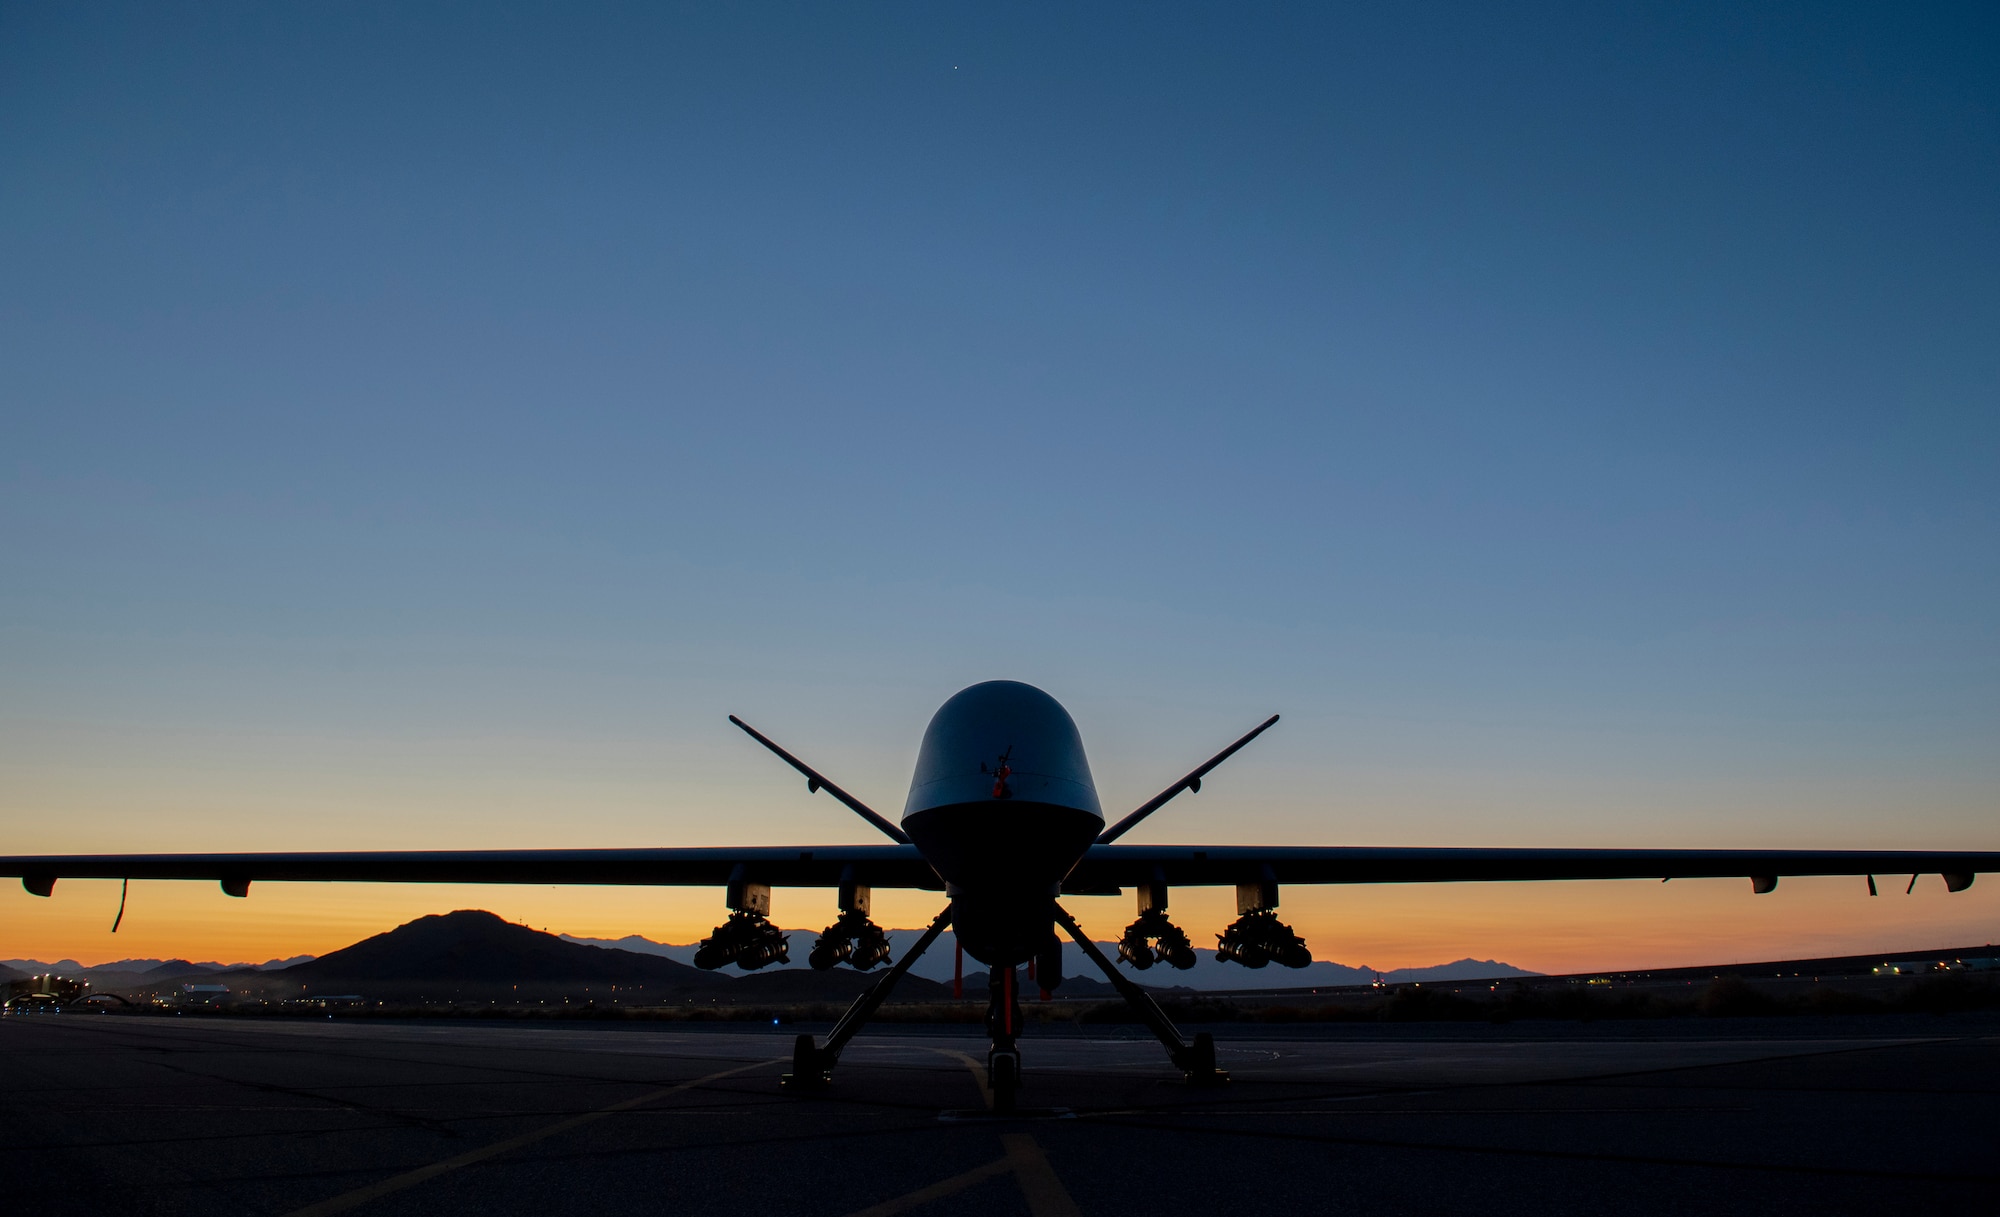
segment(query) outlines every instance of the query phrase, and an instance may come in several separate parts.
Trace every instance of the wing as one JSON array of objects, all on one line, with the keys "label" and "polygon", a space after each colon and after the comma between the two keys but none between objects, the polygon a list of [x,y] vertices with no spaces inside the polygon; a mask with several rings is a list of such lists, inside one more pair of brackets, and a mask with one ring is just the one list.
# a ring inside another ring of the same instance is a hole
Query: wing
[{"label": "wing", "polygon": [[657,885],[722,886],[737,878],[782,887],[835,887],[850,881],[885,888],[943,889],[942,882],[913,846],[875,846],[647,849],[168,854],[0,857],[0,877],[20,876],[29,891],[42,895],[59,878],[216,880],[239,891],[251,881]]},{"label": "wing", "polygon": [[1953,891],[1963,890],[1977,873],[2000,871],[2000,852],[1932,851],[1600,849],[1181,846],[1093,845],[1064,882],[1064,890],[1077,894],[1111,893],[1122,887],[1160,881],[1172,886],[1222,885],[1266,881],[1302,884],[1335,884],[1743,877],[1759,880],[1808,875],[1942,874]]},{"label": "wing", "polygon": [[[17,876],[38,895],[60,878],[215,880],[232,887],[260,881],[722,886],[738,877],[778,887],[834,887],[849,881],[884,888],[942,889],[942,882],[913,846],[867,846],[653,849],[164,854],[0,857],[0,876]],[[1292,884],[1462,882],[1938,873],[1959,891],[1978,873],[2000,871],[2000,852],[1313,847],[1101,845],[1091,847],[1062,885],[1071,894],[1115,893],[1126,886],[1162,881],[1173,886],[1213,886],[1269,880]]]}]

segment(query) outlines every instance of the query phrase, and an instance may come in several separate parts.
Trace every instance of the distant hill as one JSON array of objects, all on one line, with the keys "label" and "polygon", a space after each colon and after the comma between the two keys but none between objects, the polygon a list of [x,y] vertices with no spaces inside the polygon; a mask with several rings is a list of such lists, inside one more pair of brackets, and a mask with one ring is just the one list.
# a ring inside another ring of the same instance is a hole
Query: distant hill
[{"label": "distant hill", "polygon": [[[161,981],[180,977],[210,974],[225,970],[226,965],[212,962],[200,963],[184,960],[169,960],[143,970],[139,973],[149,981]],[[98,969],[91,969],[92,973],[130,970],[116,965],[107,965]]]},{"label": "distant hill", "polygon": [[661,990],[707,988],[714,984],[711,975],[669,959],[625,951],[581,947],[483,911],[463,910],[426,917],[277,973],[275,980],[321,990],[330,985],[394,982],[457,982],[462,984],[547,986],[552,984],[643,985]]},{"label": "distant hill", "polygon": [[[954,935],[947,930],[907,974],[906,981],[938,985],[937,993],[948,994],[956,965]],[[578,937],[565,934],[561,936],[566,942],[596,947],[628,950],[687,962],[692,960],[699,944],[666,944],[632,934],[615,940]],[[1065,980],[1061,989],[1065,995],[1096,994],[1116,995],[1114,990],[1073,944],[1068,944],[1065,956]],[[743,980],[782,974],[812,973],[807,958],[818,931],[789,930],[791,963],[768,967],[750,975],[728,971]],[[922,936],[923,930],[887,930],[893,951],[890,962],[901,957]],[[967,959],[964,965],[967,991],[985,992],[987,969],[975,960]],[[923,1000],[915,994],[931,992],[912,983],[907,989],[899,984],[896,1000]],[[835,968],[827,975],[865,975],[846,968]],[[1115,956],[1116,944],[1101,944],[1107,952]],[[866,975],[879,975],[884,964]],[[1146,976],[1141,982],[1150,984],[1154,979]]]},{"label": "distant hill", "polygon": [[[711,1000],[743,1002],[849,1001],[882,974],[880,967],[866,974],[843,968],[823,972],[789,969],[748,973],[700,970],[657,953],[583,945],[503,920],[487,911],[465,910],[425,917],[324,956],[275,972],[230,975],[229,982],[278,997],[351,992],[376,999],[511,1002],[587,1001],[602,1004],[651,1004]],[[899,1002],[948,998],[949,987],[909,976],[894,995]]]},{"label": "distant hill", "polygon": [[[1118,997],[1117,989],[1099,974],[1094,977],[1076,975],[1065,977],[1055,991],[1064,998],[1100,998],[1115,1001]],[[983,968],[967,975],[964,981],[964,991],[968,998],[977,997],[983,1000],[989,989],[989,972]],[[1039,987],[1028,979],[1023,968],[1020,982],[1020,992],[1024,1000],[1035,999]],[[1150,978],[1142,987],[1159,988]],[[951,986],[949,982],[945,982],[939,987],[948,992]]]},{"label": "distant hill", "polygon": [[19,975],[37,975],[49,973],[86,979],[99,988],[151,984],[175,977],[229,971],[254,970],[276,970],[312,959],[311,955],[299,955],[286,960],[273,959],[261,965],[245,963],[196,962],[179,959],[125,959],[87,966],[71,958],[52,962],[33,960],[0,960],[0,968],[10,969]]},{"label": "distant hill", "polygon": [[[95,989],[126,993],[171,992],[188,982],[224,983],[232,989],[274,998],[353,993],[380,1000],[512,1003],[582,1002],[645,1005],[699,1001],[774,1003],[850,1000],[883,974],[881,966],[865,974],[843,967],[819,973],[804,964],[817,931],[790,931],[793,963],[746,974],[734,968],[711,972],[690,966],[695,945],[662,944],[634,935],[619,940],[583,939],[547,934],[476,909],[424,917],[323,956],[236,966],[179,959],[128,959],[86,968],[74,962],[0,961],[20,975],[51,971],[88,978]],[[1323,961],[1297,971],[1274,967],[1254,971],[1218,961],[1205,949],[1195,968],[1183,973],[1161,965],[1141,973],[1121,966],[1123,974],[1150,988],[1176,990],[1286,988],[1367,984],[1374,972]],[[928,1001],[949,999],[956,940],[947,932],[896,990],[895,1001]],[[1465,959],[1453,963],[1384,974],[1389,981],[1446,980],[1533,975],[1503,963]],[[1066,944],[1061,995],[1111,997],[1116,993],[1074,943]],[[987,969],[969,958],[965,963],[965,995],[973,999],[985,992]],[[922,931],[888,931],[897,956],[912,946]],[[1101,943],[1104,953],[1115,956],[1115,944]]]},{"label": "distant hill", "polygon": [[19,975],[36,975],[47,973],[86,981],[97,991],[126,992],[148,992],[163,991],[186,981],[209,976],[223,969],[225,965],[178,960],[128,959],[87,967],[71,958],[52,962],[17,960],[0,962],[0,966],[9,968]]},{"label": "distant hill", "polygon": [[[22,975],[40,975],[53,972],[66,975],[79,973],[89,970],[83,965],[74,959],[65,959],[52,962],[29,959],[0,960],[0,965],[10,968]],[[149,965],[160,961],[146,961]]]},{"label": "distant hill", "polygon": [[[1217,960],[1212,949],[1199,949],[1196,967],[1182,973],[1162,964],[1142,972],[1120,964],[1122,974],[1146,987],[1225,990],[1351,986],[1371,984],[1377,975],[1374,969],[1319,960],[1299,971],[1273,966],[1255,970]],[[1502,962],[1465,959],[1445,964],[1381,973],[1390,982],[1461,980],[1539,975]],[[616,940],[561,936],[569,943],[630,951],[690,962],[698,944],[666,944],[632,934]],[[1101,974],[1073,941],[1064,943],[1064,993],[1113,992]],[[953,976],[955,937],[948,929],[912,970],[911,975],[948,984]],[[793,964],[767,968],[760,976],[783,970],[802,970],[817,930],[791,930]],[[887,931],[897,959],[922,935],[920,930],[900,929]],[[985,966],[967,958],[965,965],[967,984],[984,990]],[[1116,960],[1116,942],[1096,943],[1107,957]]]},{"label": "distant hill", "polygon": [[[879,965],[866,974],[844,966],[822,971],[792,968],[768,969],[735,977],[728,982],[728,991],[733,1001],[777,1003],[805,1001],[848,1002],[874,984],[887,970],[886,965]],[[951,1000],[950,985],[906,974],[894,990],[892,1000],[899,1002],[919,1002]]]},{"label": "distant hill", "polygon": [[1396,969],[1382,974],[1384,980],[1393,983],[1432,981],[1456,981],[1536,976],[1541,974],[1521,969],[1493,960],[1477,960],[1468,957],[1451,963],[1429,967]]}]

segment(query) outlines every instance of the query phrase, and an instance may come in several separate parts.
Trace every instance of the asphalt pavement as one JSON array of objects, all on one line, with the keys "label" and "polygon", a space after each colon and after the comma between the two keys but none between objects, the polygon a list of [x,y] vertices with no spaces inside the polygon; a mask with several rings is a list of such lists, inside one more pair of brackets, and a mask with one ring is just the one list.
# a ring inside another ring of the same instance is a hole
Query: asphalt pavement
[{"label": "asphalt pavement", "polygon": [[843,1057],[832,1091],[808,1098],[780,1092],[794,1028],[140,1017],[63,1014],[0,1018],[0,1168],[13,1204],[40,1214],[623,1214],[855,1214],[1398,1213],[1877,1213],[1935,1204],[1942,1211],[1993,1211],[2000,1182],[2000,1021],[1991,1016],[1669,1021],[1621,1025],[1214,1027],[1229,1085],[1200,1091],[1183,1086],[1156,1044],[1120,1027],[1027,1035],[1022,1103],[1053,1110],[1036,1119],[987,1116],[982,1043],[962,1027],[864,1032]]}]

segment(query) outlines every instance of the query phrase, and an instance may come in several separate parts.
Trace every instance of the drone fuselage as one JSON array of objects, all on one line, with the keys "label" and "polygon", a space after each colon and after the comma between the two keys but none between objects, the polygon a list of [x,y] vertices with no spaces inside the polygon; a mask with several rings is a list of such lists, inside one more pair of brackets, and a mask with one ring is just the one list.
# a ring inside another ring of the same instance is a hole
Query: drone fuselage
[{"label": "drone fuselage", "polygon": [[1079,734],[1069,714],[1049,695],[1022,682],[994,681],[970,686],[938,709],[925,733],[901,826],[945,883],[952,902],[954,930],[966,953],[994,968],[1019,965],[1048,950],[1054,939],[1054,901],[1064,877],[1103,830],[1105,822]]}]

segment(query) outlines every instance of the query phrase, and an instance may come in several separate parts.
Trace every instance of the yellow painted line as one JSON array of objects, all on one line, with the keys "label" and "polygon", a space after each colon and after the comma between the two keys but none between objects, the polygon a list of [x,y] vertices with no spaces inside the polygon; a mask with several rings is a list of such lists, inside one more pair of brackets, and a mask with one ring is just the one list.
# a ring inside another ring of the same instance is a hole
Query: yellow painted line
[{"label": "yellow painted line", "polygon": [[1038,1143],[1028,1134],[1005,1134],[1000,1137],[1006,1152],[1003,1158],[849,1215],[849,1217],[890,1217],[956,1194],[988,1178],[1012,1172],[1033,1217],[1081,1217],[1080,1211],[1060,1181]]},{"label": "yellow painted line", "polygon": [[1018,1184],[1028,1204],[1032,1217],[1081,1217],[1080,1210],[1061,1183],[1039,1145],[1032,1136],[1025,1134],[1004,1134],[1001,1138]]},{"label": "yellow painted line", "polygon": [[[1002,1134],[1006,1157],[998,1166],[1011,1169],[1033,1217],[1081,1217],[1080,1211],[1054,1171],[1038,1143],[1030,1134]],[[993,1109],[993,1097],[984,1065],[969,1054],[953,1050],[932,1048],[936,1052],[957,1059],[971,1071],[987,1108]],[[885,1203],[899,1207],[880,1207],[863,1211],[868,1217],[901,1211],[924,1201],[915,1198],[928,1195],[930,1188]],[[955,1192],[985,1176],[993,1165],[932,1186],[940,1189],[952,1184],[950,1191]]]},{"label": "yellow painted line", "polygon": [[978,1087],[985,1107],[990,1111],[995,1104],[984,1064],[968,1054],[953,1050],[932,1048],[931,1050],[960,1061],[971,1072]]},{"label": "yellow painted line", "polygon": [[479,1163],[623,1111],[629,1110],[727,1077],[785,1061],[790,1058],[773,1058],[724,1070],[687,1082],[660,1089],[590,1112],[583,1113],[455,1157],[412,1170],[290,1212],[286,1217],[317,1217],[344,1212],[381,1197],[401,1191],[440,1176]]},{"label": "yellow painted line", "polygon": [[955,1194],[981,1181],[1010,1171],[1015,1166],[1010,1158],[1003,1157],[969,1171],[854,1213],[849,1217],[888,1217]]}]

